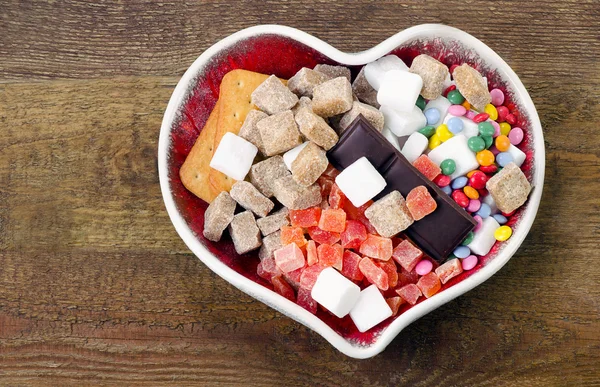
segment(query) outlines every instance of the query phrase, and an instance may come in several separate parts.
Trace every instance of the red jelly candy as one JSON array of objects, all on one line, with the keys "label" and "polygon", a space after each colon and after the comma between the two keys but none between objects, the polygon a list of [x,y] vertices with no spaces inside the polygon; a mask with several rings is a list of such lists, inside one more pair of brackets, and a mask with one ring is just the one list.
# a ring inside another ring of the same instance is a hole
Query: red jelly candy
[{"label": "red jelly candy", "polygon": [[280,276],[276,276],[271,279],[271,281],[274,287],[275,292],[292,301],[295,301],[295,294],[293,288],[287,283],[285,279]]},{"label": "red jelly candy", "polygon": [[401,297],[397,296],[395,297],[391,297],[386,299],[386,301],[388,305],[392,311],[392,316],[393,316],[397,315],[400,305],[405,302]]},{"label": "red jelly candy", "polygon": [[456,258],[448,261],[437,268],[435,270],[436,275],[438,276],[442,284],[446,283],[453,278],[457,276],[463,272],[462,264],[458,258]]},{"label": "red jelly candy", "polygon": [[305,289],[312,290],[313,287],[321,271],[326,267],[319,264],[315,265],[306,267],[302,272],[299,282],[300,282],[300,287]]},{"label": "red jelly candy", "polygon": [[454,190],[452,193],[452,197],[455,202],[461,207],[466,208],[469,204],[470,199],[466,196],[462,190]]},{"label": "red jelly candy", "polygon": [[450,176],[442,174],[439,174],[433,181],[434,183],[440,187],[444,187],[449,185],[451,181],[451,180]]},{"label": "red jelly candy", "polygon": [[329,197],[333,184],[334,186],[334,181],[331,179],[327,177],[323,176],[321,176],[317,181],[321,189],[321,195],[323,199],[327,199]]},{"label": "red jelly candy", "polygon": [[339,208],[335,209],[332,208],[322,211],[318,226],[321,230],[340,233],[345,230],[346,214],[344,210]]},{"label": "red jelly candy", "polygon": [[317,247],[317,252],[319,261],[319,265],[327,267],[327,266],[331,266],[339,270],[342,270],[343,258],[343,249],[341,245],[336,243],[332,245],[326,244],[322,244]]},{"label": "red jelly candy", "polygon": [[307,209],[301,210],[289,210],[289,214],[291,225],[295,227],[301,227],[305,228],[314,226],[318,225],[321,214],[321,208],[317,207],[312,207]]},{"label": "red jelly candy", "polygon": [[301,275],[305,268],[304,266],[300,268],[287,273],[283,273],[283,276],[286,280],[294,289],[298,289],[300,285],[300,281]]},{"label": "red jelly candy", "polygon": [[322,176],[328,177],[333,180],[341,173],[332,165],[330,164],[329,163],[327,169],[323,172]]},{"label": "red jelly candy", "polygon": [[366,228],[360,221],[352,220],[347,220],[344,232],[340,235],[342,247],[352,249],[359,249],[361,244],[367,237],[367,232]]},{"label": "red jelly candy", "polygon": [[349,279],[359,281],[363,280],[364,276],[359,268],[359,264],[362,258],[357,254],[349,250],[345,250],[343,255],[342,274]]},{"label": "red jelly candy", "polygon": [[370,283],[374,284],[380,289],[384,291],[388,289],[389,281],[387,273],[382,269],[374,263],[374,261],[367,257],[361,259],[359,265],[359,269]]},{"label": "red jelly candy", "polygon": [[469,185],[474,188],[477,189],[481,189],[485,188],[488,178],[482,171],[474,171],[472,175],[470,176],[469,181]]},{"label": "red jelly candy", "polygon": [[366,240],[361,244],[359,249],[360,253],[369,257],[374,258],[381,260],[387,260],[391,259],[393,247],[391,239],[370,234],[368,234]]},{"label": "red jelly candy", "polygon": [[430,272],[418,280],[417,285],[425,297],[428,298],[432,297],[435,294],[441,289],[441,284],[439,278],[435,272]]},{"label": "red jelly candy", "polygon": [[509,113],[509,111],[507,107],[503,106],[499,106],[495,108],[497,109],[498,117],[496,121],[499,123],[504,122],[506,119],[506,117]]},{"label": "red jelly candy", "polygon": [[395,248],[394,248],[392,256],[395,261],[405,270],[408,272],[412,271],[423,255],[422,251],[415,246],[408,240],[404,240]]},{"label": "red jelly candy", "polygon": [[315,241],[311,240],[309,240],[306,246],[307,265],[311,266],[317,263],[318,261],[318,257],[316,245]]},{"label": "red jelly candy", "polygon": [[274,251],[274,256],[275,262],[277,266],[281,271],[285,273],[290,272],[305,266],[306,262],[302,251],[295,243],[291,243],[279,249]]},{"label": "red jelly candy", "polygon": [[398,282],[400,286],[404,286],[408,284],[416,284],[420,276],[416,272],[415,270],[414,270],[410,272],[407,271],[402,268],[399,274],[399,278]]},{"label": "red jelly candy", "polygon": [[309,235],[311,239],[320,244],[334,244],[340,240],[340,234],[338,233],[321,230],[320,228],[316,227],[310,227],[307,229]]},{"label": "red jelly candy", "polygon": [[286,246],[291,243],[295,243],[298,247],[302,247],[308,242],[304,236],[304,230],[300,227],[283,226],[281,229],[281,235],[280,237],[282,245]]},{"label": "red jelly candy", "polygon": [[257,274],[262,278],[270,282],[273,277],[282,274],[281,270],[277,267],[275,261],[273,257],[267,257],[260,262],[257,267]]},{"label": "red jelly candy", "polygon": [[411,305],[415,305],[422,293],[418,286],[414,284],[408,284],[399,289],[396,290],[399,296]]},{"label": "red jelly candy", "polygon": [[413,219],[417,221],[434,212],[437,207],[437,204],[425,186],[417,186],[410,191],[406,197],[406,204],[413,218]]},{"label": "red jelly candy", "polygon": [[489,114],[487,113],[480,113],[476,115],[475,116],[472,120],[476,123],[480,123],[485,121],[489,118]]},{"label": "red jelly candy", "polygon": [[441,172],[440,167],[436,164],[426,155],[421,155],[413,162],[413,166],[423,174],[426,178],[430,180],[434,180]]},{"label": "red jelly candy", "polygon": [[388,288],[393,288],[397,286],[398,282],[398,276],[397,269],[396,265],[392,259],[388,261],[374,261],[376,265],[377,265],[385,271],[388,276]]},{"label": "red jelly candy", "polygon": [[347,201],[346,197],[337,185],[337,184],[334,183],[332,187],[331,192],[329,196],[329,204],[332,209],[338,209],[343,208],[346,201]]},{"label": "red jelly candy", "polygon": [[298,289],[297,298],[297,304],[313,314],[317,314],[317,302],[313,299],[311,295],[311,291],[302,287]]}]

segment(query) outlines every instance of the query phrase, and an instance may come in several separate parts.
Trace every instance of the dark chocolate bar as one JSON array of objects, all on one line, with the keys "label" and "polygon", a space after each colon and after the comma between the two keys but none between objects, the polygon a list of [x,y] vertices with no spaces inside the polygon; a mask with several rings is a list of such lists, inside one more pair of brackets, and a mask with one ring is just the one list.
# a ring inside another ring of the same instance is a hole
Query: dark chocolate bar
[{"label": "dark chocolate bar", "polygon": [[331,164],[341,171],[361,157],[366,157],[385,179],[388,185],[375,199],[376,200],[397,189],[404,197],[414,188],[421,185],[426,186],[437,204],[436,210],[422,219],[413,223],[404,233],[420,247],[424,252],[437,261],[441,262],[450,255],[476,225],[476,221],[437,186],[423,175],[366,120],[363,116],[359,115],[344,132],[335,146],[326,153]]}]

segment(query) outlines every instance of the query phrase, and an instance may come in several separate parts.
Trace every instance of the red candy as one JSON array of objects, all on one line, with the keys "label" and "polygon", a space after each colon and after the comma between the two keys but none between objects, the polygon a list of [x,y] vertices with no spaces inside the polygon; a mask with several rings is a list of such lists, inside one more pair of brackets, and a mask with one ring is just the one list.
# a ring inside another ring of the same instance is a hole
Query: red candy
[{"label": "red candy", "polygon": [[444,187],[449,185],[451,181],[451,180],[450,176],[446,175],[440,174],[433,180],[434,183],[440,187]]},{"label": "red candy", "polygon": [[300,268],[304,267],[306,262],[302,251],[295,243],[291,243],[279,249],[274,251],[274,256],[275,262],[278,268],[283,272],[290,272]]},{"label": "red candy", "polygon": [[422,251],[415,246],[407,240],[403,240],[396,248],[394,248],[392,256],[395,261],[404,269],[408,272],[412,271],[423,255]]},{"label": "red candy", "polygon": [[335,183],[334,183],[331,189],[331,191],[329,197],[329,204],[332,209],[338,209],[343,208],[345,203],[347,200],[346,196],[343,193]]},{"label": "red candy", "polygon": [[446,97],[447,97],[448,93],[451,91],[455,90],[456,88],[456,86],[454,85],[449,86],[443,93],[443,96]]},{"label": "red candy", "polygon": [[513,126],[517,123],[517,118],[514,114],[510,113],[505,117],[506,122]]},{"label": "red candy", "polygon": [[469,185],[474,188],[477,189],[481,189],[485,188],[488,178],[482,171],[474,171],[470,178],[469,179]]},{"label": "red candy", "polygon": [[318,226],[321,230],[340,233],[345,230],[346,214],[344,210],[339,208],[335,209],[331,208],[322,211]]},{"label": "red candy", "polygon": [[417,221],[434,212],[437,207],[437,204],[425,186],[417,186],[410,191],[406,197],[406,204],[413,218],[413,219]]},{"label": "red candy", "polygon": [[318,225],[321,214],[321,208],[317,207],[307,208],[309,209],[299,210],[289,210],[291,225],[295,227],[310,227]]},{"label": "red candy", "polygon": [[304,265],[303,267],[287,273],[283,273],[283,276],[286,280],[294,289],[298,289],[300,285],[300,279],[301,275],[304,270]]},{"label": "red candy", "polygon": [[388,305],[392,311],[392,316],[393,316],[397,315],[399,308],[404,301],[401,297],[397,296],[395,297],[391,297],[386,299],[386,301]]},{"label": "red candy", "polygon": [[339,270],[343,269],[342,268],[343,260],[343,249],[341,245],[336,243],[332,245],[326,244],[322,244],[317,247],[317,252],[319,261],[319,265],[327,267],[331,266]]},{"label": "red candy", "polygon": [[359,268],[365,277],[366,280],[371,283],[376,285],[380,289],[384,291],[388,289],[389,281],[387,273],[381,268],[374,263],[374,261],[367,257],[361,259],[359,264]]},{"label": "red candy", "polygon": [[274,287],[275,292],[292,301],[295,301],[295,294],[293,288],[280,276],[276,276],[271,279],[271,281]]},{"label": "red candy", "polygon": [[451,197],[452,195],[453,200],[460,206],[464,208],[466,208],[469,204],[469,198],[465,195],[463,191],[458,189],[453,191]]},{"label": "red candy", "polygon": [[474,116],[476,117],[473,118],[473,122],[478,123],[484,122],[485,121],[489,118],[489,114],[487,113],[480,113]]},{"label": "red candy", "polygon": [[344,232],[341,233],[341,243],[342,247],[350,249],[359,249],[361,244],[367,237],[367,232],[366,228],[360,221],[352,220],[347,220]]},{"label": "red candy", "polygon": [[441,172],[440,167],[432,161],[429,157],[425,155],[421,155],[413,162],[413,166],[423,174],[427,179],[432,180],[436,178]]},{"label": "red candy", "polygon": [[310,267],[318,262],[318,256],[317,251],[316,244],[314,240],[309,240],[306,247],[307,259],[307,263]]},{"label": "red candy", "polygon": [[381,237],[376,235],[368,234],[366,240],[361,244],[359,249],[360,253],[369,257],[374,258],[381,260],[389,260],[392,255],[393,246],[390,238]]},{"label": "red candy", "polygon": [[303,270],[299,280],[300,287],[311,291],[321,271],[326,267],[319,264],[307,267]]},{"label": "red candy", "polygon": [[[452,75],[454,70],[458,67],[460,66],[456,64],[454,64],[450,67],[449,71],[450,75]],[[453,86],[455,87],[454,84]]]},{"label": "red candy", "polygon": [[294,243],[299,247],[303,247],[307,242],[304,236],[304,230],[300,227],[283,226],[281,229],[281,243],[285,246]]},{"label": "red candy", "polygon": [[495,108],[497,109],[498,117],[496,121],[499,123],[504,122],[506,119],[506,117],[509,113],[509,111],[507,107],[503,106],[499,106]]},{"label": "red candy", "polygon": [[349,250],[345,250],[343,255],[342,274],[349,279],[358,281],[362,281],[364,277],[363,273],[359,270],[359,264],[362,258],[357,254]]},{"label": "red candy", "polygon": [[404,300],[410,304],[415,305],[419,298],[422,294],[421,290],[414,284],[408,284],[399,289],[396,290],[397,294]]},{"label": "red candy", "polygon": [[340,234],[338,233],[321,230],[320,228],[316,227],[309,227],[307,230],[309,235],[311,239],[320,244],[334,244],[340,240]]},{"label": "red candy", "polygon": [[488,166],[480,166],[479,169],[480,171],[485,173],[487,174],[491,174],[495,173],[498,169],[497,165],[493,164],[492,164]]},{"label": "red candy", "polygon": [[317,314],[317,302],[312,298],[310,290],[299,287],[297,297],[297,304],[313,314]]},{"label": "red candy", "polygon": [[435,294],[441,289],[441,284],[439,279],[437,275],[432,271],[419,279],[417,285],[425,297],[428,298],[432,297]]},{"label": "red candy", "polygon": [[463,272],[462,264],[458,257],[447,262],[435,269],[435,272],[438,276],[442,284],[444,284],[450,280]]},{"label": "red candy", "polygon": [[502,212],[501,212],[503,216],[508,217],[512,216],[515,212],[517,210],[514,210],[508,213]]},{"label": "red candy", "polygon": [[388,276],[388,288],[395,288],[398,283],[398,278],[397,268],[393,260],[387,261],[375,261],[375,264],[385,271]]}]

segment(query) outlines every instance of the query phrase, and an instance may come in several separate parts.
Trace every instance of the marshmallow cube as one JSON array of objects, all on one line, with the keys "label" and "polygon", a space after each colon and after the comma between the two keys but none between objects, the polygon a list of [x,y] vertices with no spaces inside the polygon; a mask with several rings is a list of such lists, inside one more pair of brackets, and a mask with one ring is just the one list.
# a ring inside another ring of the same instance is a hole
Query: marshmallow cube
[{"label": "marshmallow cube", "polygon": [[301,151],[311,142],[307,141],[302,144],[299,145],[283,154],[283,160],[287,168],[291,171],[291,166]]},{"label": "marshmallow cube", "polygon": [[424,82],[419,75],[407,71],[397,70],[392,70],[385,73],[382,79],[381,85],[378,91],[377,98],[379,105],[386,106],[398,111],[410,112],[414,108]]},{"label": "marshmallow cube", "polygon": [[367,64],[364,68],[364,75],[369,84],[376,90],[379,90],[383,78],[386,73],[391,70],[397,70],[408,71],[409,69],[401,59],[394,55],[389,55]]},{"label": "marshmallow cube", "polygon": [[352,203],[355,207],[359,207],[363,205],[382,191],[386,185],[386,181],[370,162],[366,157],[361,157],[342,171],[334,180],[340,189]]},{"label": "marshmallow cube", "polygon": [[415,132],[410,135],[408,139],[404,145],[401,152],[405,157],[411,164],[425,151],[428,145],[428,138],[419,132]]},{"label": "marshmallow cube", "polygon": [[452,105],[448,99],[442,96],[441,96],[433,100],[430,100],[426,105],[424,111],[433,108],[437,109],[440,113],[440,117],[438,121],[432,124],[432,125],[436,127],[440,125],[444,120],[448,112],[449,107]]},{"label": "marshmallow cube", "polygon": [[394,134],[391,131],[387,126],[383,128],[382,133],[385,138],[398,150],[400,151],[401,150],[400,145],[398,141],[398,137]]},{"label": "marshmallow cube", "polygon": [[474,233],[474,237],[472,241],[468,246],[472,252],[478,255],[483,256],[487,254],[491,249],[496,241],[494,233],[500,226],[494,218],[490,216],[484,219],[480,228]]},{"label": "marshmallow cube", "polygon": [[221,172],[235,180],[244,180],[250,169],[254,159],[258,152],[258,148],[248,141],[230,132],[226,132],[222,138],[210,162],[210,167]]},{"label": "marshmallow cube", "polygon": [[467,138],[462,134],[453,137],[431,151],[428,155],[431,160],[439,166],[445,159],[451,159],[455,161],[456,165],[456,169],[454,173],[449,176],[453,179],[462,176],[473,170],[478,169],[479,165],[474,153],[469,148],[467,142]]},{"label": "marshmallow cube", "polygon": [[513,158],[513,162],[519,167],[521,167],[526,158],[526,154],[517,147],[516,146],[511,144],[508,150],[508,152]]},{"label": "marshmallow cube", "polygon": [[361,291],[357,302],[350,312],[350,316],[360,332],[365,332],[386,319],[392,316],[393,312],[380,292],[375,285],[372,285]]},{"label": "marshmallow cube", "polygon": [[389,128],[397,137],[409,135],[426,126],[427,122],[426,118],[423,113],[418,107],[413,105],[412,111],[406,112],[399,112],[388,106],[381,106],[380,109],[384,116],[385,126]]},{"label": "marshmallow cube", "polygon": [[352,309],[355,305],[361,293],[360,287],[345,277],[332,267],[328,267],[321,271],[311,291],[311,295],[314,300],[339,318],[346,316]]},{"label": "marshmallow cube", "polygon": [[478,136],[479,134],[478,124],[471,120],[463,116],[455,116],[451,114],[447,114],[443,121],[443,123],[447,125],[450,119],[456,117],[462,121],[463,125],[463,129],[460,134],[464,135],[467,139],[474,136]]}]

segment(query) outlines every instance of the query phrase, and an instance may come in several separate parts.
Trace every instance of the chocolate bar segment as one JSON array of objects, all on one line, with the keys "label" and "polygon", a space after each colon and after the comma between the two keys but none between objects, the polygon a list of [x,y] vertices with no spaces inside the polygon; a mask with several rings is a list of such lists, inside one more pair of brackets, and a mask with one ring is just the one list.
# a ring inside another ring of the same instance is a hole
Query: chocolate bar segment
[{"label": "chocolate bar segment", "polygon": [[364,155],[386,180],[387,186],[375,199],[382,197],[394,190],[398,190],[404,197],[414,188],[421,185],[425,186],[436,202],[438,207],[434,212],[422,219],[413,223],[404,233],[410,238],[426,253],[431,257],[440,262],[450,255],[476,225],[475,220],[438,187],[423,175],[373,127],[363,116],[359,115],[344,132],[339,141],[327,154],[330,163],[338,169],[342,170]]}]

